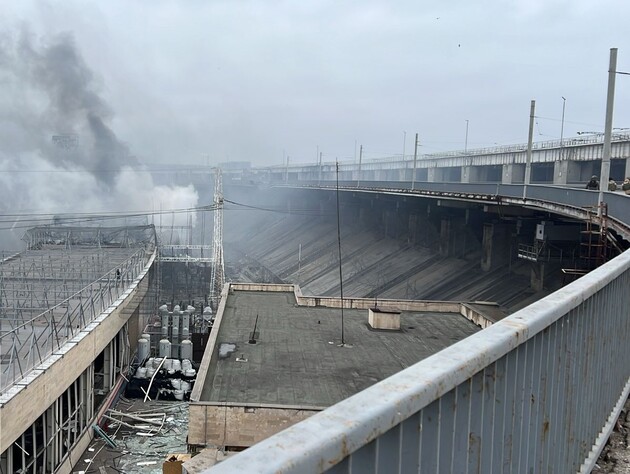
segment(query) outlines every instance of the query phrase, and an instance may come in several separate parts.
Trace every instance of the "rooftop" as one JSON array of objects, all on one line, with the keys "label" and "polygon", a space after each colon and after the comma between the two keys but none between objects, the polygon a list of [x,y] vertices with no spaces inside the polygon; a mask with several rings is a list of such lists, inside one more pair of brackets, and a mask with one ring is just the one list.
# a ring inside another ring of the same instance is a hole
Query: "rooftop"
[{"label": "rooftop", "polygon": [[[341,310],[337,308],[298,306],[293,292],[231,291],[227,299],[224,313],[218,329],[217,342],[200,398],[200,402],[219,402],[324,407],[330,406],[480,330],[476,325],[458,313],[401,311],[401,331],[374,330],[368,327],[368,312],[364,309],[344,309],[344,337],[347,346],[341,347]],[[256,344],[248,344],[256,325]],[[395,309],[395,303],[390,307],[383,303],[381,309]],[[227,354],[227,357],[217,357],[217,352]]]}]

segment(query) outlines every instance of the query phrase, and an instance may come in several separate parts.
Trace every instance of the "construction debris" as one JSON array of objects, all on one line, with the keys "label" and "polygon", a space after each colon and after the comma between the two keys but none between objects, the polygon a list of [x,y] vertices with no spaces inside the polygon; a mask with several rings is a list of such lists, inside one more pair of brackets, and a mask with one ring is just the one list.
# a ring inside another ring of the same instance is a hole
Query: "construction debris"
[{"label": "construction debris", "polygon": [[[187,453],[188,402],[176,402],[129,400],[122,397],[115,407],[109,409],[103,417],[100,430],[104,437],[95,429],[98,434],[82,456],[84,460],[75,466],[76,471],[94,472],[94,467],[104,467],[108,472],[161,474],[166,453]],[[115,448],[111,446],[108,440],[115,444]]]}]

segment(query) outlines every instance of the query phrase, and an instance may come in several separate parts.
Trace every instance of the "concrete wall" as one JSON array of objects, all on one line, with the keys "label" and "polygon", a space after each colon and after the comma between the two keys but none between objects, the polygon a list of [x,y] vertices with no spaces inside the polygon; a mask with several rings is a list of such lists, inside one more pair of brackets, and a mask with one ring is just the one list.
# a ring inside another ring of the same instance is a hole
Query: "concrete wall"
[{"label": "concrete wall", "polygon": [[480,311],[472,307],[465,304],[461,304],[460,314],[468,319],[483,329],[487,328],[493,324],[493,321],[490,319]]},{"label": "concrete wall", "polygon": [[[229,283],[229,289],[236,291],[260,291],[283,292],[293,292],[295,296],[297,304],[310,307],[321,306],[335,308],[341,308],[341,299],[337,297],[325,297],[303,296],[299,286],[290,284],[270,284],[248,283]],[[393,300],[379,299],[379,306],[386,308],[390,306],[402,311],[435,312],[441,312],[456,313],[460,311],[460,303],[449,301]],[[344,298],[343,303],[343,308],[356,309],[367,309],[374,306],[374,298]],[[217,318],[219,313],[217,310]]]},{"label": "concrete wall", "polygon": [[511,226],[507,224],[491,223],[485,223],[483,229],[482,257],[481,264],[482,271],[489,271],[507,263],[510,257],[509,249],[510,247],[510,238]]},{"label": "concrete wall", "polygon": [[368,322],[371,327],[375,329],[400,330],[400,312],[382,312],[374,311],[371,307],[368,311]]},{"label": "concrete wall", "polygon": [[316,407],[257,405],[246,404],[240,405],[224,405],[196,403],[191,403],[189,407],[190,413],[189,421],[188,444],[202,446],[208,445],[242,447],[248,447],[292,425],[309,417],[323,409]]}]

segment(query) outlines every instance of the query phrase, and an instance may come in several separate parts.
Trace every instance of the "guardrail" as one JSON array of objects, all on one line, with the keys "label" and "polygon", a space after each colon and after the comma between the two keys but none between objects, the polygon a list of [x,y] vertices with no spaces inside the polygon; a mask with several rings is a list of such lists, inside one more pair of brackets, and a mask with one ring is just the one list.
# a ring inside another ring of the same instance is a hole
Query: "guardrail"
[{"label": "guardrail", "polygon": [[[630,249],[576,281],[484,330],[271,437],[210,470],[213,474],[243,472],[305,473],[322,472],[589,472],[593,467],[630,392],[630,367],[627,344],[630,339]],[[567,205],[578,206],[597,201],[597,193],[584,190],[538,189],[528,186],[526,193],[558,203],[572,200]],[[606,194],[613,212],[623,212],[621,199],[629,198]],[[503,189],[519,197],[517,187]],[[388,183],[398,189],[402,183]],[[468,190],[478,192],[480,184]]]},{"label": "guardrail", "polygon": [[0,375],[0,393],[26,376],[33,369],[84,328],[119,298],[130,284],[139,276],[153,255],[153,250],[141,248],[120,265],[61,302],[31,319],[21,323],[0,335],[0,355],[3,359]]},{"label": "guardrail", "polygon": [[[527,149],[527,142],[518,144],[502,145],[480,148],[456,150],[416,155],[417,160],[437,160],[446,158],[465,157],[473,157],[485,155],[493,155],[513,153],[525,153]],[[532,151],[545,150],[603,144],[605,135],[597,133],[582,136],[536,142],[532,143]],[[315,162],[298,163],[289,165],[283,164],[266,166],[260,169],[269,170],[295,170],[301,168],[317,168],[321,166],[334,167],[337,161],[326,161],[321,163]],[[376,158],[363,158],[362,163],[367,164],[389,163],[393,161],[413,161],[413,154],[392,154]],[[611,140],[613,144],[630,140],[630,133],[626,132],[612,134]],[[357,165],[357,159],[355,157],[338,160],[340,165]]]},{"label": "guardrail", "polygon": [[[564,209],[575,211],[566,215],[584,214],[577,217],[585,217],[588,211],[592,211],[598,206],[599,192],[567,186],[562,186],[531,184],[526,186],[522,184],[478,183],[413,182],[409,181],[361,181],[357,187],[357,181],[339,181],[340,190],[376,192],[384,191],[400,193],[408,193],[422,195],[438,195],[460,199],[475,199],[484,201],[504,201],[511,199],[517,204],[530,204],[534,202],[559,205],[556,211],[560,212]],[[630,197],[621,192],[614,192],[604,191],[605,201],[608,207],[608,221],[628,238],[630,238]],[[324,188],[335,188],[335,182],[330,181],[300,180],[296,186]],[[295,187],[296,184],[280,184],[275,187]]]}]

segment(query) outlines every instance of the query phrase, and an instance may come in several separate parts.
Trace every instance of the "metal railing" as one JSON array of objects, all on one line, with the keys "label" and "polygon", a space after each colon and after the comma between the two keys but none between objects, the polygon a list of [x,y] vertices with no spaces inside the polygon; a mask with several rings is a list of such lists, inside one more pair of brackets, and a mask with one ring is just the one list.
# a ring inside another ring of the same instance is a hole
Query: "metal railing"
[{"label": "metal railing", "polygon": [[[211,473],[260,472],[289,473],[340,472],[356,473],[371,472],[589,472],[593,467],[630,392],[630,363],[627,342],[630,338],[630,249],[574,282],[482,331],[261,442],[211,469]],[[545,189],[528,186],[528,194],[573,206],[596,202],[596,193],[580,190]],[[522,197],[523,188],[509,186],[505,190]]]},{"label": "metal railing", "polygon": [[[488,155],[496,155],[518,153],[525,153],[527,149],[527,143],[518,143],[520,144],[501,145],[463,150],[456,150],[416,155],[418,161],[437,160],[449,158],[474,157]],[[591,134],[582,136],[536,142],[532,143],[532,151],[547,150],[603,144],[604,138],[603,134]],[[294,171],[311,168],[317,169],[324,167],[329,170],[334,170],[336,161],[329,160],[321,163],[315,162],[296,163],[287,165],[285,164],[271,165],[259,168],[254,168],[250,170],[259,173],[266,170],[271,171],[285,170]],[[392,155],[373,158],[363,158],[363,164],[389,164],[395,161],[399,163],[413,161],[413,154],[392,154]],[[613,144],[630,141],[630,132],[615,132],[611,137]],[[356,166],[358,160],[354,157],[338,160],[339,164],[343,166],[349,165]]]},{"label": "metal railing", "polygon": [[0,356],[2,360],[0,367],[0,393],[29,374],[32,370],[81,331],[98,316],[120,298],[134,280],[144,271],[147,264],[152,261],[153,249],[140,248],[114,270],[110,271],[61,302],[27,321],[20,322],[8,330],[0,332]]},{"label": "metal railing", "polygon": [[[339,185],[342,190],[384,191],[425,195],[437,195],[459,199],[469,199],[505,201],[505,198],[513,199],[515,203],[528,204],[535,202],[559,205],[558,212],[563,209],[577,211],[566,215],[584,214],[585,218],[588,209],[592,209],[598,206],[598,191],[589,190],[565,186],[544,185],[532,184],[526,186],[522,184],[421,182],[415,182],[412,190],[412,181],[362,181],[358,187],[356,181],[340,181]],[[630,196],[620,192],[611,192],[605,191],[604,195],[608,210],[608,217],[617,225],[625,228],[624,233],[630,236]],[[330,181],[323,181],[319,185],[317,181],[309,180],[299,180],[298,186],[325,188],[332,188],[336,185]],[[286,186],[295,186],[295,184],[290,184]]]}]

